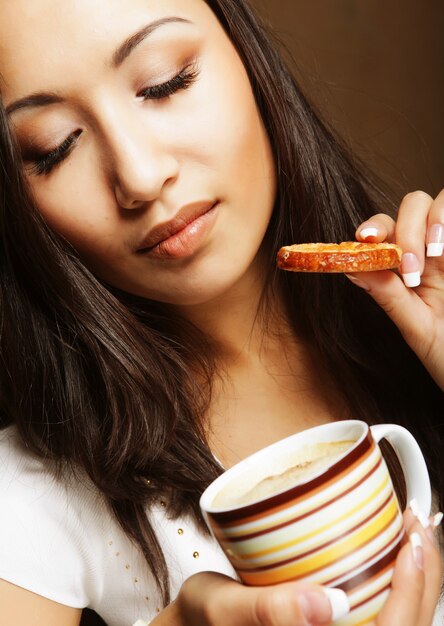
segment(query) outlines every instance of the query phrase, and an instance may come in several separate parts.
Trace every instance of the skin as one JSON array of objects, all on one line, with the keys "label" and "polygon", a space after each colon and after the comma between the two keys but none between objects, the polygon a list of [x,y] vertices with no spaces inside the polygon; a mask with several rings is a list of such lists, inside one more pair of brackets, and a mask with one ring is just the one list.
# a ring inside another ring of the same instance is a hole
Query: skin
[{"label": "skin", "polygon": [[[6,105],[37,91],[55,91],[65,101],[45,107],[20,109],[10,115],[25,158],[28,179],[38,207],[51,226],[75,246],[93,272],[116,287],[170,304],[218,339],[222,349],[223,384],[217,389],[208,419],[208,439],[213,450],[226,466],[267,444],[303,428],[344,416],[342,403],[329,386],[316,384],[320,374],[308,348],[290,336],[276,301],[276,334],[264,338],[254,316],[263,286],[261,275],[261,243],[273,209],[276,187],[273,158],[244,67],[220,25],[202,0],[16,0],[0,0],[0,71],[3,78],[2,93]],[[405,287],[399,275],[389,272],[360,276],[361,284],[388,312],[439,384],[444,387],[444,363],[431,342],[441,346],[444,332],[443,260],[424,258],[424,247],[431,224],[444,223],[444,195],[434,199],[419,193],[404,200],[396,226],[384,215],[371,219],[378,242],[389,238],[415,254],[423,275],[422,287],[414,291]],[[310,589],[313,623],[329,623],[330,611],[318,587],[290,583],[265,589],[247,589],[221,575],[201,573],[186,582],[177,600],[152,622],[177,626],[230,624],[234,626],[304,626],[303,600]],[[439,553],[430,538],[410,514],[405,523],[424,538],[424,570],[416,566],[408,543],[398,559],[393,593],[376,626],[429,626],[438,594],[441,569]],[[201,199],[220,200],[214,223],[194,254],[185,260],[152,258],[135,253],[136,243],[155,226],[172,218],[183,205]],[[0,580],[0,615],[16,626],[28,625],[31,614],[34,626],[78,626],[81,611],[52,602]],[[141,100],[141,90],[173,78],[192,58],[196,58],[200,76],[193,85],[163,101]],[[148,22],[173,14],[193,22],[164,25],[137,47],[118,69],[108,64],[117,46]],[[75,133],[77,138],[70,156],[47,176],[35,175],[32,152],[52,150]],[[278,602],[285,609],[277,615],[272,608]],[[251,432],[251,414],[257,427]]]},{"label": "skin", "polygon": [[[2,2],[2,70],[6,85],[3,91],[6,104],[35,91],[53,90],[67,99],[66,103],[19,110],[11,116],[25,154],[29,145],[48,150],[76,131],[83,132],[69,158],[47,176],[34,176],[28,166],[29,180],[39,209],[53,227],[75,245],[93,271],[114,286],[155,300],[188,306],[219,297],[249,273],[271,216],[275,192],[274,167],[269,144],[242,64],[231,43],[205,3],[197,0],[158,2],[112,0],[69,2],[62,7],[52,0],[20,1],[15,6]],[[222,201],[215,225],[199,251],[192,259],[161,261],[134,253],[138,241],[154,227],[173,218],[182,206],[202,199]],[[173,78],[192,58],[197,58],[200,76],[192,87],[160,102],[136,97],[145,88]],[[184,16],[194,24],[173,23],[162,26],[139,45],[117,70],[107,66],[116,48],[142,26],[164,16]],[[244,184],[233,186],[231,181],[240,179]]]},{"label": "skin", "polygon": [[399,275],[393,272],[382,272],[364,273],[359,277],[361,284],[386,312],[398,327],[409,345],[418,356],[438,385],[444,390],[444,364],[440,348],[443,344],[444,336],[444,256],[436,257],[427,257],[427,244],[432,243],[432,234],[437,225],[444,225],[444,189],[434,198],[421,190],[407,194],[400,205],[396,224],[387,215],[378,215],[359,227],[356,234],[358,239],[362,239],[361,232],[370,227],[376,228],[377,234],[372,240],[379,242],[386,240],[400,245],[404,252],[401,273],[418,270],[421,274],[421,285],[414,289],[406,288]]}]

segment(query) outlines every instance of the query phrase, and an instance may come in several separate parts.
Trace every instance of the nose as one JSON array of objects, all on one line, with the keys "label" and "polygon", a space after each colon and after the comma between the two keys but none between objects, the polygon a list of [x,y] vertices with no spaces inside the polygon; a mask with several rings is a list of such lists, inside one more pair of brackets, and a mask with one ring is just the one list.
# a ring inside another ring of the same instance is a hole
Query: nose
[{"label": "nose", "polygon": [[164,186],[178,177],[178,163],[176,159],[156,135],[155,132],[146,129],[142,133],[140,128],[130,124],[123,124],[119,120],[118,129],[113,132],[108,126],[108,136],[107,147],[112,168],[112,183],[116,202],[120,208],[130,210],[141,208],[146,204],[154,201],[160,196]]}]

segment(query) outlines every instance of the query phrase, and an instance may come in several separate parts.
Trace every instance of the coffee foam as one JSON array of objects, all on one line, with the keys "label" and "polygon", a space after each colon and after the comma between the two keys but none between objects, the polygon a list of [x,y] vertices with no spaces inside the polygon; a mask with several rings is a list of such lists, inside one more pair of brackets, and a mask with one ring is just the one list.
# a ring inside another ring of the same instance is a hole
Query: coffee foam
[{"label": "coffee foam", "polygon": [[320,442],[304,446],[293,455],[289,467],[280,473],[269,475],[257,482],[253,483],[252,487],[246,490],[236,491],[236,486],[230,485],[219,492],[213,501],[212,506],[216,508],[226,508],[247,505],[265,499],[308,480],[315,475],[320,474],[337,461],[349,449],[355,444],[356,440],[345,440],[347,441]]}]

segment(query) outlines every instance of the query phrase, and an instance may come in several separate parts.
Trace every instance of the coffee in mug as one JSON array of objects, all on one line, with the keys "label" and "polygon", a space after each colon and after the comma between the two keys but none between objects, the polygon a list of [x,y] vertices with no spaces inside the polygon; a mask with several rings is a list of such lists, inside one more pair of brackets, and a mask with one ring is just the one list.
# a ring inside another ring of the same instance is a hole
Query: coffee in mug
[{"label": "coffee in mug", "polygon": [[309,479],[309,477],[326,469],[333,464],[356,442],[352,441],[338,441],[332,442],[319,443],[304,446],[294,457],[292,466],[280,473],[267,476],[261,480],[246,492],[241,494],[234,492],[230,489],[222,490],[216,497],[212,505],[217,508],[235,505],[244,505],[268,497],[292,487],[301,482]]}]

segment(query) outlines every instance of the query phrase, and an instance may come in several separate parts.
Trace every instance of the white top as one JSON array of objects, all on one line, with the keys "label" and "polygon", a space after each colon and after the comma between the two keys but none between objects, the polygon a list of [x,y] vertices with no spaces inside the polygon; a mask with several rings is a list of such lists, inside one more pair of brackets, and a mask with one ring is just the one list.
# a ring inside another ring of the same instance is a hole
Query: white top
[{"label": "white top", "polygon": [[[14,427],[10,427],[0,432],[0,578],[62,604],[77,608],[91,607],[111,626],[130,626],[140,619],[149,622],[156,616],[162,606],[156,586],[140,552],[131,542],[120,528],[97,489],[88,481],[57,482],[45,463],[31,455],[20,443]],[[174,599],[186,577],[201,571],[216,571],[235,577],[234,571],[216,542],[212,539],[201,534],[192,520],[171,521],[165,514],[165,509],[160,502],[157,507],[152,508],[149,515],[165,555],[171,579],[171,592]],[[435,620],[434,626],[444,626],[444,611]]]},{"label": "white top", "polygon": [[[72,481],[68,484],[57,482],[48,470],[47,464],[31,455],[20,443],[14,427],[0,431],[0,578],[62,604],[77,608],[91,607],[111,626],[130,626],[140,618],[148,622],[156,616],[162,604],[156,586],[143,557],[121,529],[98,491],[88,482]],[[203,571],[215,571],[235,576],[233,569],[215,540],[201,534],[192,520],[171,521],[165,514],[165,510],[160,504],[150,511],[150,517],[165,555],[171,579],[172,598],[176,596],[184,580],[193,574]]]}]

